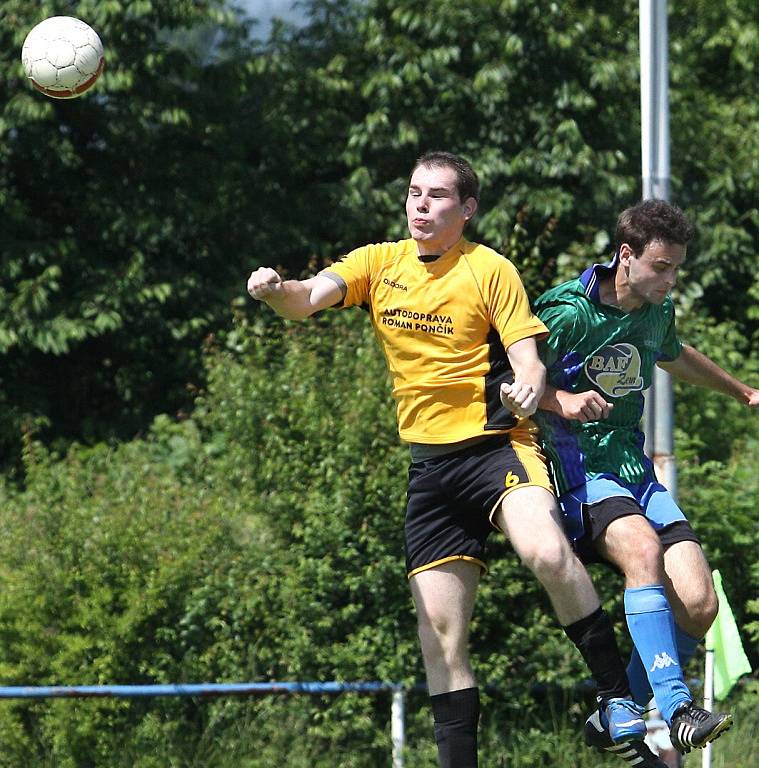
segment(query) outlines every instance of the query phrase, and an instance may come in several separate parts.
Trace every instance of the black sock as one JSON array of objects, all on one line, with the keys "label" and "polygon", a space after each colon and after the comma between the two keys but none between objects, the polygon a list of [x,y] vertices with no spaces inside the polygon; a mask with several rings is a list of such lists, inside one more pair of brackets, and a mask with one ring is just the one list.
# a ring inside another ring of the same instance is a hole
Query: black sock
[{"label": "black sock", "polygon": [[479,717],[479,689],[474,687],[431,696],[430,701],[434,719],[434,732],[437,745],[440,768],[477,768],[477,729]]},{"label": "black sock", "polygon": [[602,701],[617,697],[631,698],[630,690],[625,667],[622,661],[611,620],[603,608],[599,607],[596,611],[587,617],[562,628],[579,650],[593,677],[598,689],[598,695]]}]

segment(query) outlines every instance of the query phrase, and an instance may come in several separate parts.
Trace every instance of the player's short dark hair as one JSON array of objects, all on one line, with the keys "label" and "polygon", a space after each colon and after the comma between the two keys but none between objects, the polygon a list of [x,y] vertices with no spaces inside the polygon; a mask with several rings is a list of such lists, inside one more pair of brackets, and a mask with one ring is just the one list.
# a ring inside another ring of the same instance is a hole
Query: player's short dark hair
[{"label": "player's short dark hair", "polygon": [[624,210],[618,217],[615,234],[615,249],[617,253],[621,245],[626,242],[633,251],[636,257],[641,255],[646,246],[652,242],[660,241],[669,244],[687,245],[694,235],[694,228],[680,208],[664,200],[648,199]]},{"label": "player's short dark hair", "polygon": [[436,167],[447,167],[453,169],[457,178],[456,186],[459,197],[462,202],[472,197],[479,202],[480,194],[480,183],[476,173],[468,161],[461,157],[452,153],[444,151],[429,151],[418,158],[411,171],[411,176],[419,166]]}]

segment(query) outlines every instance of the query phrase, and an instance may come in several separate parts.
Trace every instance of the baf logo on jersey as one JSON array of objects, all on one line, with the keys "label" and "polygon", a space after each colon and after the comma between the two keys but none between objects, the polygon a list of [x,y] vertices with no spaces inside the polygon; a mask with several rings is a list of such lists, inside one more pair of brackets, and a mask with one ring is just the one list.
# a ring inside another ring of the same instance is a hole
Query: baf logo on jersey
[{"label": "baf logo on jersey", "polygon": [[641,363],[640,353],[635,346],[623,343],[603,347],[590,357],[585,366],[586,376],[606,394],[612,397],[622,397],[630,392],[643,390],[644,383],[640,375]]}]

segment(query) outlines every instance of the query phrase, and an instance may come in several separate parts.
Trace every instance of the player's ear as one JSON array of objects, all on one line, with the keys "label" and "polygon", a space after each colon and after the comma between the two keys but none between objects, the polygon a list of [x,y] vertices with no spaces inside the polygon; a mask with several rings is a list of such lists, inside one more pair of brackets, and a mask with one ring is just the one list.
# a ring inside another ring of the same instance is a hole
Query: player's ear
[{"label": "player's ear", "polygon": [[626,265],[635,255],[633,250],[631,246],[627,243],[622,243],[618,250],[618,258],[619,262]]},{"label": "player's ear", "polygon": [[463,203],[462,207],[465,218],[468,222],[474,215],[477,209],[477,201],[474,197],[470,197]]}]

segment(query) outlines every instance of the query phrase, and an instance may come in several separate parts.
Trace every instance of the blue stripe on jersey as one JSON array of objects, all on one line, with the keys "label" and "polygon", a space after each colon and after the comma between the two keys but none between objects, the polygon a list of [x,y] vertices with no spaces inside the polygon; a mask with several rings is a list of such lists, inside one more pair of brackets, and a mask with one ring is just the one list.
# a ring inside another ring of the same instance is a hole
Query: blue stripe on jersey
[{"label": "blue stripe on jersey", "polygon": [[561,493],[573,488],[586,483],[585,464],[586,456],[582,450],[576,434],[567,429],[568,422],[556,413],[541,410],[541,428],[549,439],[544,447],[549,457],[553,459],[554,471],[561,474],[557,479],[557,492]]},{"label": "blue stripe on jersey", "polygon": [[[585,482],[585,455],[580,446],[576,432],[570,428],[570,422],[557,414],[547,411],[540,411],[541,427],[546,435],[550,437],[546,449],[549,455],[556,458],[561,469],[561,476],[558,486],[563,489],[575,487]],[[560,389],[571,391],[574,383],[582,371],[585,360],[575,351],[566,354],[561,360],[557,360],[551,368],[549,379]]]},{"label": "blue stripe on jersey", "polygon": [[[571,391],[572,386],[582,371],[585,361],[575,350],[566,354],[561,360],[557,360],[551,367],[551,375],[550,379],[557,388]],[[558,374],[558,378],[554,377]]]},{"label": "blue stripe on jersey", "polygon": [[589,267],[581,274],[579,279],[585,290],[585,293],[595,302],[600,302],[599,290],[600,280],[603,276],[600,272],[612,272],[616,269],[618,261],[616,252],[611,261],[603,264],[594,264]]}]

